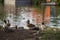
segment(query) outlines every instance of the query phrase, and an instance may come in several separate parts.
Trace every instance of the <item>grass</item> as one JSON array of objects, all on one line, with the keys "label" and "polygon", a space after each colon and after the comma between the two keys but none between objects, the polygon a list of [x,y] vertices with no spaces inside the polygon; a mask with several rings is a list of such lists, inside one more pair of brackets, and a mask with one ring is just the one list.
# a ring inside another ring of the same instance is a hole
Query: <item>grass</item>
[{"label": "grass", "polygon": [[42,35],[40,37],[39,35],[39,40],[60,40],[60,30],[56,28],[48,28],[42,31]]}]

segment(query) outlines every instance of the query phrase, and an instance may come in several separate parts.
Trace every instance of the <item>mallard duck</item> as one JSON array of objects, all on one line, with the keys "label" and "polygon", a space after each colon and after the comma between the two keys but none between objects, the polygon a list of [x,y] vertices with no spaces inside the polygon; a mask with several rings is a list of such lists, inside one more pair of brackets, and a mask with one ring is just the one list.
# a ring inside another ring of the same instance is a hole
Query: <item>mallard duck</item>
[{"label": "mallard duck", "polygon": [[32,30],[39,30],[38,26],[37,28],[33,23],[32,25],[28,19],[27,22],[27,26]]}]

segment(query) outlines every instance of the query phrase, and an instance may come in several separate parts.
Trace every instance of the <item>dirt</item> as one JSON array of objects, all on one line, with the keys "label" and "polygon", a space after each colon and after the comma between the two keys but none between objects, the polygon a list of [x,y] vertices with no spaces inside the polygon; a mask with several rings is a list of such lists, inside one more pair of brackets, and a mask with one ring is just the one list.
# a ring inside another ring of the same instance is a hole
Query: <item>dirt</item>
[{"label": "dirt", "polygon": [[5,32],[2,30],[0,30],[0,40],[36,40],[36,35],[33,34],[36,33],[31,30],[27,30],[21,29],[23,30],[14,30],[14,32]]}]

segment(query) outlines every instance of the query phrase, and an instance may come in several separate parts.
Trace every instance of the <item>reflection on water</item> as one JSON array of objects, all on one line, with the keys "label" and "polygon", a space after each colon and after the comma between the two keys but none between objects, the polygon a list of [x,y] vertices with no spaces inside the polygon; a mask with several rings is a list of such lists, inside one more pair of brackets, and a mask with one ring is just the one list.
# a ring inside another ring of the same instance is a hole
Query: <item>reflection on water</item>
[{"label": "reflection on water", "polygon": [[55,27],[60,27],[60,19],[57,17],[52,17],[50,21],[50,26]]},{"label": "reflection on water", "polygon": [[[6,18],[4,19],[9,20],[10,20],[11,26],[13,26],[17,25],[19,27],[23,27],[27,28],[26,25],[27,20],[29,19],[32,24],[32,13],[31,15],[32,11],[32,8],[31,7],[27,8],[29,7],[18,7],[16,11],[16,13],[12,13],[8,12],[6,14]],[[0,23],[1,25],[1,20]]]},{"label": "reflection on water", "polygon": [[50,19],[51,17],[50,22],[50,26],[55,27],[60,27],[60,20],[59,16],[60,14],[59,10],[60,10],[58,6],[58,8],[55,6],[51,6],[51,15]]},{"label": "reflection on water", "polygon": [[[32,13],[31,11],[32,11],[31,8],[28,9],[28,7],[22,7],[20,8],[20,11],[18,7],[17,10],[16,10],[17,12],[15,14],[7,14],[7,17],[6,18],[7,20],[10,20],[11,26],[15,26],[15,25],[18,25],[18,27],[25,27],[25,28],[28,28],[26,27],[26,22],[27,22],[28,18],[32,24],[32,16],[31,13]],[[17,11],[18,10],[18,11]]]},{"label": "reflection on water", "polygon": [[[7,19],[5,20],[10,20],[11,26],[19,25],[17,26],[20,27],[28,28],[26,25],[26,21],[29,19],[32,24],[34,24],[32,18],[33,20],[32,15],[32,8],[30,7],[19,7],[17,8],[15,13],[11,13],[9,12],[5,14],[1,13],[0,14],[1,14],[0,17],[0,25],[4,24],[2,23],[4,22],[1,20]],[[51,8],[50,15],[51,13],[50,20],[50,25],[48,26],[54,27],[52,26],[56,27],[60,27],[60,10],[59,12],[60,8],[56,7],[50,6],[51,7],[50,10]]]}]

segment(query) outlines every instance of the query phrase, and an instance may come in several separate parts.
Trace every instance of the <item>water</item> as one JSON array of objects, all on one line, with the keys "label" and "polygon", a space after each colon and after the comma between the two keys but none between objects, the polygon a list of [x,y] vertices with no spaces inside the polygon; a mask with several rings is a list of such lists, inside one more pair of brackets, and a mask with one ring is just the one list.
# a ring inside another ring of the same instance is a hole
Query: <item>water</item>
[{"label": "water", "polygon": [[[1,13],[0,13],[0,24],[2,26],[3,25],[3,21],[5,18],[6,20],[10,20],[10,23],[11,23],[11,27],[14,27],[16,24],[18,27],[24,27],[25,28],[28,29],[28,27],[26,26],[26,23],[29,18],[30,21],[32,24],[36,24],[33,22],[33,18],[32,18],[32,8],[31,7],[18,7],[16,8],[15,13],[13,12],[12,8],[10,9],[7,7],[9,9],[9,11],[7,11],[7,13],[4,12],[4,14],[2,10],[0,10]],[[60,11],[59,10],[60,10],[60,7],[55,6],[53,7],[53,6],[52,7],[50,6],[51,8],[50,9],[52,10],[50,12],[51,15],[50,15],[50,24],[49,24],[50,27],[60,27]],[[41,19],[41,18],[38,18]],[[1,8],[0,8],[1,9]],[[3,8],[2,8],[3,9]],[[52,9],[51,9],[52,8]],[[13,13],[12,12],[13,12]],[[41,16],[41,15],[40,15]],[[42,19],[43,19],[43,18]],[[37,24],[38,24],[38,23]]]},{"label": "water", "polygon": [[51,6],[52,10],[51,11],[50,23],[50,26],[55,27],[60,27],[60,17],[59,19],[60,15],[60,11],[59,13],[60,7],[56,6]]},{"label": "water", "polygon": [[32,8],[30,7],[17,7],[16,13],[10,13],[12,12],[8,11],[7,12],[4,16],[2,14],[2,17],[3,16],[2,19],[2,20],[1,20],[0,18],[0,25],[3,25],[3,20],[2,22],[3,19],[4,21],[4,18],[3,17],[5,17],[6,20],[10,20],[11,26],[12,27],[14,27],[16,25],[19,27],[23,27],[27,29],[29,28],[26,26],[27,19],[28,21],[29,19],[31,24],[32,22],[32,13],[31,15],[32,11]]}]

